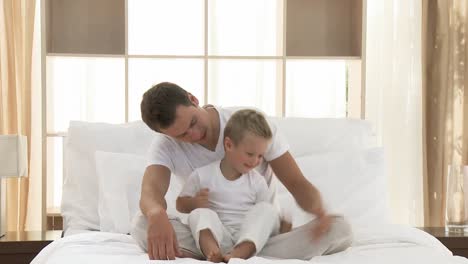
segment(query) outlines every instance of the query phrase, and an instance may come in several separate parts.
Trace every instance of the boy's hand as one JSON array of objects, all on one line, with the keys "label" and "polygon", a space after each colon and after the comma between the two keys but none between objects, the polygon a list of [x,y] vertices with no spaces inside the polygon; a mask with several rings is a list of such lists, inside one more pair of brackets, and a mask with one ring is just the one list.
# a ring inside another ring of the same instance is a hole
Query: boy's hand
[{"label": "boy's hand", "polygon": [[201,189],[193,198],[194,209],[195,208],[208,208],[209,206],[208,197],[209,193],[209,189],[205,188],[203,189]]}]

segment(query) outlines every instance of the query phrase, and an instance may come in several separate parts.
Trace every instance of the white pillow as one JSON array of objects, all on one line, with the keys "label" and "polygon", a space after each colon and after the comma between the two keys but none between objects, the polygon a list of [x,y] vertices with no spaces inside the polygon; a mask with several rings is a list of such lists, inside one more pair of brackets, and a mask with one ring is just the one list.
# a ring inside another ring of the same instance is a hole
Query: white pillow
[{"label": "white pillow", "polygon": [[[122,233],[126,234],[130,232],[131,219],[139,210],[139,204],[141,189],[142,178],[147,164],[145,157],[137,155],[125,153],[117,153],[97,151],[95,156],[96,160],[96,170],[99,183],[99,191],[98,210],[99,214],[100,230],[106,232]],[[171,181],[168,192],[165,197],[168,205],[167,212],[171,215],[178,215],[175,206],[175,200],[181,188],[181,184],[178,182],[176,177],[171,177]]]},{"label": "white pillow", "polygon": [[72,121],[70,125],[65,143],[64,158],[64,165],[63,194],[62,199],[61,212],[64,218],[64,229],[93,230],[99,230],[99,221],[97,199],[98,201],[98,182],[96,172],[95,155],[95,151],[121,152],[145,155],[149,146],[153,139],[157,134],[152,131],[141,121],[124,124],[117,124],[95,123],[76,121]]},{"label": "white pillow", "polygon": [[[332,152],[301,157],[296,159],[297,163],[304,175],[312,184],[316,186],[321,193],[325,206],[330,213],[342,214],[346,217],[353,227],[358,227],[384,223],[388,223],[388,207],[386,185],[386,179],[384,173],[384,155],[383,148],[371,148],[373,149],[355,150],[351,150],[340,152]],[[293,198],[287,191],[284,186],[280,184],[279,189],[279,198],[282,208],[293,208],[288,210],[292,216],[293,226],[295,227],[306,223],[315,217],[307,213],[298,207]]]},{"label": "white pillow", "polygon": [[[64,171],[62,204],[61,208],[64,219],[64,229],[93,230],[99,230],[100,226],[97,203],[98,197],[98,186],[95,159],[95,152],[99,151],[145,155],[154,137],[161,136],[153,132],[141,121],[124,124],[113,124],[72,121],[65,141],[64,160]],[[334,151],[357,147],[368,146],[372,136],[369,122],[360,120],[340,119],[320,119],[288,118],[284,119],[272,118],[278,122],[278,126],[285,136],[290,146],[291,153],[296,157],[326,151]]]},{"label": "white pillow", "polygon": [[290,147],[290,152],[294,157],[298,157],[307,155],[327,152],[342,151],[350,149],[367,148],[376,146],[376,138],[370,122],[365,120],[342,118],[277,118],[269,117],[270,120],[277,123],[278,129],[287,140]]}]

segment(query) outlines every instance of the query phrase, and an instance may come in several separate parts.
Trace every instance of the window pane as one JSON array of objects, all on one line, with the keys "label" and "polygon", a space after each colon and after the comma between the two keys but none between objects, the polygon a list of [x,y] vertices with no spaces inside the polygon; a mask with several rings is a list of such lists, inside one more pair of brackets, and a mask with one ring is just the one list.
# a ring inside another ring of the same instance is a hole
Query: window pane
[{"label": "window pane", "polygon": [[47,208],[60,207],[61,203],[62,193],[63,171],[63,137],[47,137],[47,204]]},{"label": "window pane", "polygon": [[153,85],[162,82],[170,82],[175,83],[194,95],[199,99],[201,106],[204,102],[204,83],[203,79],[204,73],[204,65],[202,59],[129,59],[129,120],[141,120],[140,105],[143,93],[147,91]]},{"label": "window pane", "polygon": [[361,118],[361,108],[362,108],[361,104],[362,80],[361,70],[362,64],[361,60],[346,60],[347,80],[347,117],[350,118],[357,118],[357,119]]},{"label": "window pane", "polygon": [[152,54],[161,55],[204,55],[204,0],[139,0],[137,1],[128,1],[128,50],[129,54],[141,54],[148,55]]},{"label": "window pane", "polygon": [[217,105],[228,106],[242,106],[255,107],[260,109],[268,115],[274,116],[276,113],[276,92],[280,84],[281,61],[277,60],[211,60],[209,63],[209,70],[208,79],[209,103]]},{"label": "window pane", "polygon": [[113,123],[121,123],[125,121],[125,70],[124,59],[118,58],[54,57],[47,57],[47,131],[50,133],[62,131],[67,131],[70,120],[97,121]]},{"label": "window pane", "polygon": [[288,60],[286,66],[286,116],[305,117],[346,117],[346,70],[345,61],[341,61],[335,60],[331,61],[321,60]]},{"label": "window pane", "polygon": [[273,56],[282,54],[282,1],[278,0],[209,0],[209,15],[208,19],[209,23],[209,42],[208,47],[210,55],[266,55]]}]

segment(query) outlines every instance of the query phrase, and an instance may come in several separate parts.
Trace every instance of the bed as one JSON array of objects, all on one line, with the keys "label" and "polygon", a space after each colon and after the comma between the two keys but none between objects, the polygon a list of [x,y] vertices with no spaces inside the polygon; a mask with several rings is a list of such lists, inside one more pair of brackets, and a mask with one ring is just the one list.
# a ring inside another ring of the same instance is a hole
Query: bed
[{"label": "bed", "polygon": [[[270,118],[277,126],[290,145],[290,151],[307,178],[321,191],[328,210],[345,216],[352,226],[354,239],[351,247],[344,251],[333,255],[316,257],[308,261],[290,259],[286,260],[272,259],[260,255],[247,260],[233,259],[229,263],[424,263],[468,263],[467,259],[455,256],[435,238],[420,230],[409,226],[393,225],[389,223],[386,189],[386,178],[384,166],[384,150],[375,144],[376,140],[369,123],[361,120],[337,119]],[[41,251],[31,263],[36,264],[71,263],[149,263],[147,254],[143,252],[129,234],[132,218],[138,211],[139,190],[144,169],[147,165],[145,155],[150,142],[159,135],[152,132],[140,121],[123,124],[92,123],[73,121],[70,125],[64,151],[64,175],[62,209],[64,220],[64,237],[53,242]],[[314,217],[299,209],[292,197],[277,180],[276,185],[283,215],[290,218],[294,227],[300,226]],[[166,197],[169,213],[185,218],[175,210],[174,202],[182,183],[172,180]],[[190,259],[177,259],[166,263],[197,263],[201,261]]]}]

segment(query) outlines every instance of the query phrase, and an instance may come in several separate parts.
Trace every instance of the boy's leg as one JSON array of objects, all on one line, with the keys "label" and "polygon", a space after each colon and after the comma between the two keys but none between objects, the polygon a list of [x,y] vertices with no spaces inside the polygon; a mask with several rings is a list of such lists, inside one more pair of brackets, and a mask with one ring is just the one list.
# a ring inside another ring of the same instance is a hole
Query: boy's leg
[{"label": "boy's leg", "polygon": [[[198,259],[204,259],[204,257],[200,250],[197,247],[189,227],[181,222],[180,219],[173,217],[169,216],[169,220],[173,227],[176,234],[177,240],[182,253],[183,253],[184,257],[190,257]],[[136,240],[137,244],[147,253],[147,221],[145,216],[140,212],[133,218],[131,229],[131,233],[132,237]]]},{"label": "boy's leg", "polygon": [[287,233],[281,234],[271,237],[262,250],[257,254],[261,256],[279,258],[290,258],[308,260],[316,256],[330,254],[342,251],[349,247],[352,242],[352,234],[350,224],[341,216],[333,216],[330,230],[317,241],[312,240],[312,229],[317,224],[316,219],[302,226],[298,227]]},{"label": "boy's leg", "polygon": [[237,242],[234,248],[226,260],[230,257],[244,258],[244,259],[252,256],[257,252],[261,251],[271,235],[279,232],[280,220],[279,213],[273,205],[265,202],[262,202],[257,204],[247,213],[238,235]]},{"label": "boy's leg", "polygon": [[188,224],[195,240],[196,245],[206,257],[207,260],[214,262],[222,262],[222,255],[220,247],[220,243],[223,238],[224,229],[222,224],[217,214],[213,211],[209,209],[204,208],[200,208],[192,211],[188,216]]}]

